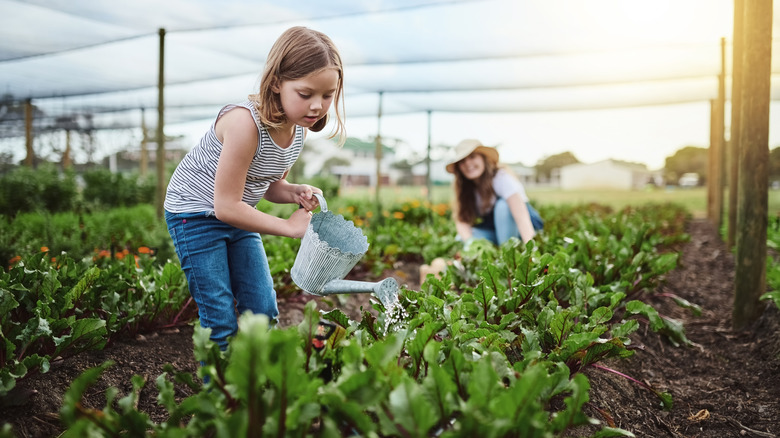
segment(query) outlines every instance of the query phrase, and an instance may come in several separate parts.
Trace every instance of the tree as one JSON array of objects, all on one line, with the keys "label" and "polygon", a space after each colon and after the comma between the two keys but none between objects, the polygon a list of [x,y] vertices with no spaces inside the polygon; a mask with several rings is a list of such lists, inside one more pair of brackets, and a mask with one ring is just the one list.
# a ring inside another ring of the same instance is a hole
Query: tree
[{"label": "tree", "polygon": [[664,175],[665,180],[676,183],[684,173],[697,173],[700,177],[700,184],[705,183],[708,175],[708,149],[694,146],[686,146],[679,150],[673,155],[666,158],[665,162]]},{"label": "tree", "polygon": [[571,152],[565,152],[547,157],[539,161],[535,167],[537,175],[537,178],[541,178],[547,180],[551,179],[552,170],[571,164],[581,163]]}]

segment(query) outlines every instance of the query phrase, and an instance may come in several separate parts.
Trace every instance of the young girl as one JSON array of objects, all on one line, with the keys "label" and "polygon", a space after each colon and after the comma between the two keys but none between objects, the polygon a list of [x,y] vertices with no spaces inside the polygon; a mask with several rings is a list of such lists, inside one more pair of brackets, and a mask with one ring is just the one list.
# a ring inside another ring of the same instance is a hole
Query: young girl
[{"label": "young girl", "polygon": [[[229,337],[237,333],[237,316],[246,311],[264,314],[273,320],[278,316],[276,297],[261,234],[267,234],[299,238],[303,236],[318,202],[313,195],[322,191],[312,186],[287,182],[286,176],[301,152],[307,129],[318,133],[326,125],[331,104],[335,101],[336,128],[331,136],[343,141],[345,133],[339,102],[343,106],[343,71],[341,58],[330,38],[319,32],[303,27],[293,27],[284,32],[271,48],[262,76],[258,94],[250,95],[246,102],[224,106],[201,140],[183,159],[171,177],[164,205],[166,221],[192,296],[198,306],[201,326],[211,328],[211,339],[225,350]],[[285,219],[261,212],[254,207],[262,198],[275,203],[299,204],[301,208]]]},{"label": "young girl", "polygon": [[455,205],[454,214],[458,237],[467,244],[473,239],[483,238],[499,245],[514,237],[520,238],[525,243],[534,237],[537,230],[542,230],[543,222],[538,213],[530,204],[522,183],[510,171],[499,164],[499,154],[495,148],[483,146],[478,140],[468,139],[459,143],[455,149],[455,155],[446,167],[447,172],[454,174]]}]

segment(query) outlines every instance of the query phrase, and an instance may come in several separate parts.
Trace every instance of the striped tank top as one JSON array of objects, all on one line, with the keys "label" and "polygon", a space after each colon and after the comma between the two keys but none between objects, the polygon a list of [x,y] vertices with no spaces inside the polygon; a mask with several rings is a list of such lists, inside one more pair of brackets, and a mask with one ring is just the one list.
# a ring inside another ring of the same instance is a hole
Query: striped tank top
[{"label": "striped tank top", "polygon": [[297,125],[292,144],[286,148],[279,147],[272,139],[265,127],[261,125],[253,103],[248,100],[240,104],[233,104],[223,107],[209,129],[196,146],[186,154],[175,170],[168,185],[164,205],[165,210],[172,213],[181,213],[214,212],[214,189],[217,166],[222,146],[215,132],[216,121],[227,112],[239,106],[250,110],[257,125],[259,138],[257,148],[248,170],[242,201],[254,207],[264,196],[270,184],[281,179],[296,161],[303,147],[305,131],[303,127]]}]

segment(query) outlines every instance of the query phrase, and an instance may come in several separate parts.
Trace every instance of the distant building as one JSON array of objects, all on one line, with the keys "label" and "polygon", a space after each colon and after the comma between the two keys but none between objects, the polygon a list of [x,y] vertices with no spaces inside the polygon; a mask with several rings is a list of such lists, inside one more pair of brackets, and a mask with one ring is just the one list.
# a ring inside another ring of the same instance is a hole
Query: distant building
[{"label": "distant building", "polygon": [[[376,152],[376,142],[361,140],[350,136],[340,149],[332,140],[320,139],[312,142],[312,148],[304,149],[306,166],[303,174],[309,177],[320,174],[329,174],[337,176],[342,186],[375,186],[377,177]],[[382,145],[382,159],[380,165],[381,185],[395,184],[400,177],[401,173],[390,166],[395,160],[395,153],[390,147]],[[315,153],[306,151],[316,151],[316,161],[312,159]]]},{"label": "distant building", "polygon": [[[122,173],[131,172],[137,172],[141,169],[142,153],[142,148],[134,148],[115,152],[103,158],[101,164],[106,167],[112,172],[118,172]],[[189,150],[182,147],[179,141],[172,141],[166,144],[165,151],[165,163],[172,164],[179,163]],[[146,154],[146,160],[147,172],[154,174],[156,166],[157,152],[157,146],[156,142],[150,142],[147,147]]]},{"label": "distant building", "polygon": [[533,167],[526,166],[521,163],[514,164],[509,164],[507,165],[517,177],[518,177],[525,187],[532,186],[536,185],[536,169]]},{"label": "distant building", "polygon": [[592,189],[610,189],[625,190],[642,189],[649,184],[656,185],[660,177],[660,172],[650,172],[645,165],[637,163],[631,163],[608,159],[594,163],[578,163],[565,166],[560,169],[560,185],[563,190]]},{"label": "distant building", "polygon": [[698,173],[685,173],[679,178],[678,183],[680,187],[694,187],[699,186],[700,178]]},{"label": "distant building", "polygon": [[[431,180],[434,185],[449,185],[453,181],[454,176],[446,171],[446,166],[447,162],[444,160],[437,160],[435,161],[431,160]],[[427,182],[427,173],[428,171],[426,162],[424,160],[412,167],[412,174],[416,185],[425,185]]]}]

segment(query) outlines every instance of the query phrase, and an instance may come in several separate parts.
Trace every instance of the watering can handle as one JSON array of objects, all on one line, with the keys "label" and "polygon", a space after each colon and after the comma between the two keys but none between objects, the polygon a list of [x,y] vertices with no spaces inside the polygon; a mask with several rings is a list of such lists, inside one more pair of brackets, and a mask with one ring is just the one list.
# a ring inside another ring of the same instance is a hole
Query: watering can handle
[{"label": "watering can handle", "polygon": [[320,210],[323,212],[327,212],[328,208],[327,203],[323,195],[322,195],[318,193],[313,193],[313,194],[318,200],[320,206]]}]

